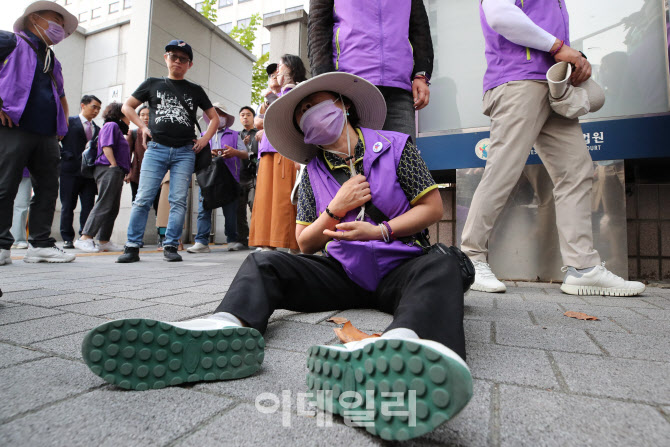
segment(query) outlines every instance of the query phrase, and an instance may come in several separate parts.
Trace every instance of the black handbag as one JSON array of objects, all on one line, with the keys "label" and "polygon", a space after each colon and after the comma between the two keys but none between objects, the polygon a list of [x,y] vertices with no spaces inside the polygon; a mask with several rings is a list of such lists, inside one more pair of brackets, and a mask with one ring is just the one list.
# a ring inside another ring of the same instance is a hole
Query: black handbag
[{"label": "black handbag", "polygon": [[209,166],[197,172],[196,176],[201,192],[203,199],[203,208],[206,210],[212,210],[226,205],[237,199],[241,192],[241,188],[239,184],[235,179],[225,163],[224,158],[217,157],[211,161]]},{"label": "black handbag", "polygon": [[[197,173],[202,170],[207,168],[212,164],[211,147],[209,143],[205,147],[200,150],[196,155],[194,166],[194,173]],[[175,95],[184,109],[187,111],[191,120],[196,126],[201,135],[202,131],[196,116],[195,111],[191,110],[183,99],[176,90],[172,84],[165,76],[163,79],[168,87]]]}]

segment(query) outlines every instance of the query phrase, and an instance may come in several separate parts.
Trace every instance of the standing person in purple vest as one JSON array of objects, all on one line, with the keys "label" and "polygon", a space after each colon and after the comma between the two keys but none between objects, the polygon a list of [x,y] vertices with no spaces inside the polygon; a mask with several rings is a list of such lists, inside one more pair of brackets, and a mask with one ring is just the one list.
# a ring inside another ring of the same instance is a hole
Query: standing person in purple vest
[{"label": "standing person in purple vest", "polygon": [[547,70],[556,62],[565,61],[574,65],[571,81],[575,87],[591,77],[591,66],[583,54],[569,46],[569,17],[564,0],[484,0],[480,4],[481,23],[486,43],[487,70],[484,77],[484,113],[491,118],[491,139],[484,175],[475,193],[463,231],[461,248],[474,261],[477,276],[471,289],[487,292],[505,292],[506,286],[496,278],[487,262],[487,243],[495,222],[524,168],[530,150],[533,146],[542,160],[554,184],[554,193],[560,248],[566,274],[561,290],[567,294],[632,296],[642,293],[646,287],[641,283],[626,281],[606,269],[593,245],[591,214],[591,199],[593,166],[578,119],[567,119],[551,110],[549,100],[549,89],[546,79]]},{"label": "standing person in purple vest", "polygon": [[[220,156],[224,158],[225,164],[239,185],[242,166],[242,160],[246,160],[249,156],[245,145],[239,132],[230,129],[236,118],[227,112],[225,106],[220,103],[214,103],[213,105],[219,117],[219,125],[216,133],[210,141],[210,145],[213,157]],[[197,223],[197,233],[195,239],[195,244],[186,250],[190,253],[210,253],[209,242],[212,224],[212,209],[204,209],[202,192],[200,193]],[[238,241],[237,220],[238,198],[222,207],[225,223],[225,233],[228,245],[228,251],[238,251],[245,247]],[[209,121],[205,116],[205,122]]]},{"label": "standing person in purple vest", "polygon": [[388,0],[356,2],[348,0],[311,0],[308,29],[308,47],[312,76],[333,71],[348,72],[364,78],[378,87],[386,100],[387,114],[383,129],[403,132],[416,138],[415,111],[428,106],[430,94],[429,86],[433,68],[433,49],[429,22],[423,0]]},{"label": "standing person in purple vest", "polygon": [[[442,204],[437,187],[408,134],[372,129],[382,127],[386,114],[384,97],[371,83],[348,73],[327,73],[300,84],[274,102],[267,111],[264,124],[268,137],[276,151],[291,160],[309,164],[300,186],[299,214],[306,221],[298,222],[296,234],[303,254],[295,256],[279,251],[254,252],[247,257],[212,317],[182,322],[157,324],[152,320],[120,320],[100,326],[86,335],[81,352],[92,371],[110,382],[131,389],[157,388],[187,381],[241,378],[255,373],[263,359],[263,334],[275,309],[309,312],[363,308],[377,309],[395,316],[382,336],[342,345],[312,346],[308,351],[307,385],[320,408],[342,414],[346,397],[358,402],[351,410],[374,409],[369,419],[357,423],[367,423],[366,430],[386,440],[401,440],[422,436],[461,412],[472,396],[472,378],[464,360],[463,299],[473,277],[461,276],[461,265],[455,256],[425,252],[416,242],[416,234],[442,218]],[[202,367],[183,365],[181,352],[162,348],[167,342],[189,344],[188,351],[198,353]],[[121,339],[124,345],[110,349],[132,352],[149,349],[142,355],[125,356],[123,368],[108,358],[109,347]],[[388,219],[378,224],[367,215],[359,215],[362,205],[370,212],[371,202]],[[385,409],[399,398],[403,411],[393,414]],[[383,393],[393,390],[398,393],[392,399]],[[148,376],[149,365],[160,374]],[[323,249],[325,257],[311,254]],[[340,185],[338,170],[345,173]]]},{"label": "standing person in purple vest", "polygon": [[58,140],[64,137],[68,130],[68,106],[65,94],[61,66],[50,47],[60,42],[75,31],[78,23],[77,19],[63,7],[51,1],[37,1],[29,5],[22,16],[16,20],[13,27],[14,33],[0,30],[0,255],[0,265],[11,263],[11,246],[14,240],[11,234],[13,203],[26,166],[30,171],[34,192],[29,213],[29,247],[24,258],[24,262],[72,262],[76,255],[66,253],[56,247],[55,240],[50,234],[58,193],[58,182],[60,159]]}]

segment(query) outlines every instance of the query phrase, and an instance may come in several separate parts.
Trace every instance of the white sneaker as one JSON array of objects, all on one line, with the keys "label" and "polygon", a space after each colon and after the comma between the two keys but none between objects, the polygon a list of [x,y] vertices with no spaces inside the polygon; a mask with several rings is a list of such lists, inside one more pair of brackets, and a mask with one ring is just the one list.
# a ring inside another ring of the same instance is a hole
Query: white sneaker
[{"label": "white sneaker", "polygon": [[203,244],[199,242],[196,242],[195,244],[187,249],[187,252],[192,253],[210,253],[211,251],[208,245]]},{"label": "white sneaker", "polygon": [[82,251],[89,253],[96,253],[101,250],[96,245],[93,239],[88,239],[84,240],[80,238],[74,242],[74,247]]},{"label": "white sneaker", "polygon": [[643,283],[635,281],[627,281],[611,272],[605,268],[605,261],[601,265],[595,266],[589,273],[580,273],[573,267],[564,266],[561,270],[566,273],[561,289],[564,293],[574,295],[626,296],[633,296],[638,295],[644,291],[646,287]]},{"label": "white sneaker", "polygon": [[14,243],[11,248],[14,249],[27,249],[28,247],[28,242],[24,241],[21,241]]},{"label": "white sneaker", "polygon": [[0,249],[0,265],[7,265],[12,263],[11,254],[11,250],[9,249]]},{"label": "white sneaker", "polygon": [[498,280],[492,271],[488,263],[481,261],[473,261],[475,269],[475,279],[470,288],[472,290],[492,293],[493,292],[505,292],[506,288],[505,284]]},{"label": "white sneaker", "polygon": [[100,252],[122,252],[124,251],[124,247],[113,243],[114,242],[108,241],[107,243],[103,244],[98,244],[97,246]]},{"label": "white sneaker", "polygon": [[[356,425],[364,425],[367,431],[386,440],[405,440],[424,435],[455,416],[467,405],[473,394],[471,373],[465,362],[454,352],[442,344],[430,340],[402,338],[372,338],[341,345],[313,346],[309,348],[307,363],[308,368],[307,381],[308,389],[312,392],[318,408],[335,413],[343,414],[340,396],[347,392],[352,394],[352,403],[357,402],[356,407],[350,410],[363,410],[362,406],[373,405],[372,420],[351,420]],[[402,411],[389,411],[389,405],[402,405]],[[401,394],[389,397],[384,394],[391,391]],[[329,391],[333,393],[322,393],[326,397],[321,397],[319,391]],[[415,412],[407,411],[414,404]]]},{"label": "white sneaker", "polygon": [[29,247],[26,254],[23,259],[24,262],[31,263],[47,262],[48,263],[65,263],[74,261],[76,257],[74,254],[68,254],[56,246],[36,248],[29,244]]},{"label": "white sneaker", "polygon": [[237,251],[242,250],[244,249],[244,245],[239,242],[231,242],[228,247],[228,251]]}]

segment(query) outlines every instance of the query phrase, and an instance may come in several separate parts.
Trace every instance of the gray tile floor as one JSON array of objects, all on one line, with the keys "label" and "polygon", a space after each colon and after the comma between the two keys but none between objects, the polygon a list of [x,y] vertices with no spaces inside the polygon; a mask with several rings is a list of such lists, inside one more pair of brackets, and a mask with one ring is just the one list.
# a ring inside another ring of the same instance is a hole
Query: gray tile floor
[{"label": "gray tile floor", "polygon": [[[330,428],[319,426],[317,417],[305,414],[296,396],[305,390],[305,350],[312,344],[337,342],[328,318],[341,315],[368,332],[382,331],[392,318],[375,311],[328,312],[309,315],[280,310],[274,314],[267,332],[266,360],[260,372],[249,378],[236,381],[206,383],[146,392],[129,392],[110,386],[89,371],[80,358],[80,344],[87,330],[115,318],[142,317],[176,321],[208,314],[216,307],[248,252],[229,253],[217,246],[211,254],[184,254],[185,263],[164,263],[159,252],[142,253],[142,262],[129,265],[114,264],[114,256],[80,256],[73,264],[26,264],[16,258],[13,265],[0,267],[0,374],[0,445],[247,445],[267,443],[293,445],[385,445],[361,429],[349,428],[337,417]],[[667,445],[670,438],[670,289],[650,288],[638,298],[571,297],[561,294],[556,284],[508,283],[508,293],[500,295],[471,292],[466,296],[465,323],[469,362],[474,378],[475,396],[459,417],[408,445],[437,445],[498,446]],[[262,392],[281,396],[276,412],[259,412],[254,405]],[[601,321],[580,321],[562,316],[566,310],[581,311],[599,317]]]}]

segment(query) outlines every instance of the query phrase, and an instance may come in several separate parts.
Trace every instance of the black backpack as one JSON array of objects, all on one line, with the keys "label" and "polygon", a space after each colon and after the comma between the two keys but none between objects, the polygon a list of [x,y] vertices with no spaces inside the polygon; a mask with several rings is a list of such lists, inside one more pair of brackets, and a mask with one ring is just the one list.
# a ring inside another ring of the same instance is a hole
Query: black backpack
[{"label": "black backpack", "polygon": [[93,138],[86,143],[85,149],[82,154],[81,173],[83,177],[88,178],[93,178],[94,176],[95,163],[99,157],[97,156],[98,148],[98,132]]}]

